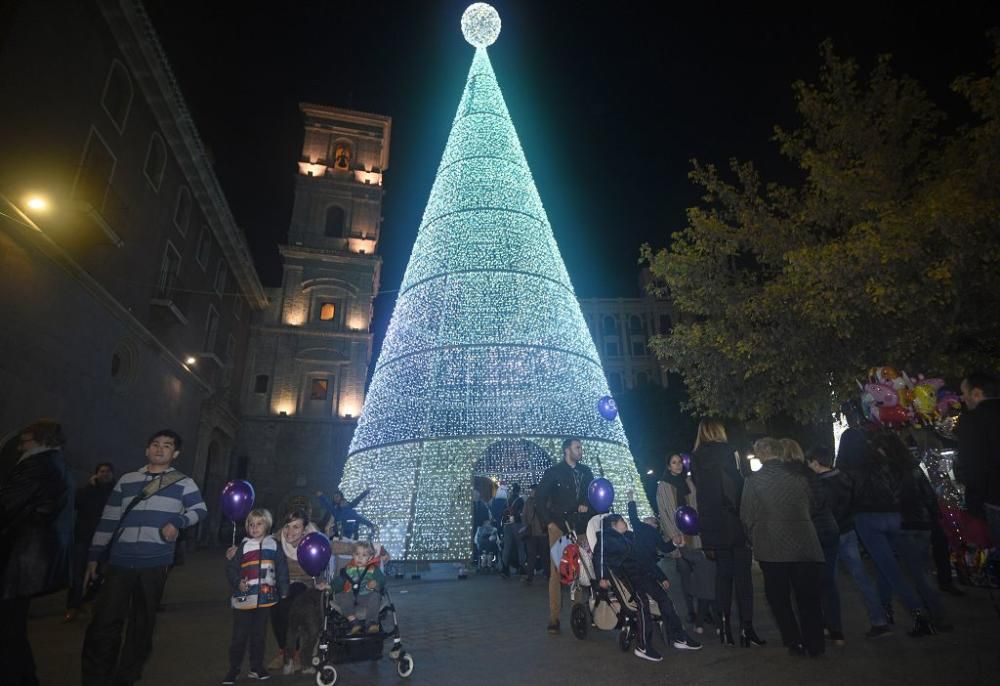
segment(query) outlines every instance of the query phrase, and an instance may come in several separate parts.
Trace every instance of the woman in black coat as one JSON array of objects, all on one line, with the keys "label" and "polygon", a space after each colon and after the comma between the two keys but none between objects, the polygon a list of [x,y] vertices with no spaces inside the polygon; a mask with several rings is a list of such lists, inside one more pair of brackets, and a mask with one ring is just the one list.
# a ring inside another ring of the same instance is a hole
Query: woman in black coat
[{"label": "woman in black coat", "polygon": [[735,643],[731,626],[731,610],[734,586],[741,620],[740,643],[746,647],[764,644],[753,628],[753,589],[751,573],[751,552],[739,514],[743,483],[743,478],[738,465],[739,455],[728,442],[724,426],[717,420],[704,419],[700,423],[692,459],[692,478],[698,491],[700,534],[703,548],[708,556],[714,556],[716,563],[716,603],[721,612],[720,642],[731,646]]}]

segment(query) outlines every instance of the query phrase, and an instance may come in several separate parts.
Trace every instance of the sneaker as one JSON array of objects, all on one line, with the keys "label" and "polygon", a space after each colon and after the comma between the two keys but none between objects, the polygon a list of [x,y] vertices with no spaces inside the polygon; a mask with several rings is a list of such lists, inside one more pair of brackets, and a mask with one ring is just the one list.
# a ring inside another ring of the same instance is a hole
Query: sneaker
[{"label": "sneaker", "polygon": [[256,670],[251,670],[248,674],[249,679],[261,680],[270,680],[270,675],[265,669],[261,668]]},{"label": "sneaker", "polygon": [[873,625],[868,632],[865,633],[866,638],[874,639],[893,634],[890,625]]},{"label": "sneaker", "polygon": [[277,670],[281,669],[285,663],[287,659],[289,659],[284,650],[279,650],[278,654],[267,664],[267,669]]},{"label": "sneaker", "polygon": [[377,624],[370,624],[367,628],[367,633],[371,634],[375,634],[379,633],[381,627]]},{"label": "sneaker", "polygon": [[293,662],[289,661],[282,665],[281,669],[281,673],[286,676],[294,674],[294,667]]},{"label": "sneaker", "polygon": [[657,662],[662,661],[663,657],[651,646],[647,646],[646,648],[638,647],[633,651],[635,656],[650,661]]},{"label": "sneaker", "polygon": [[352,622],[348,635],[354,636],[362,633],[362,624],[358,622]]},{"label": "sneaker", "polygon": [[674,648],[682,650],[699,650],[703,647],[702,644],[688,636],[682,636],[673,640],[672,644]]},{"label": "sneaker", "polygon": [[227,686],[235,684],[237,678],[239,673],[231,669],[226,675],[221,682],[222,686]]},{"label": "sneaker", "polygon": [[549,623],[547,629],[548,633],[554,635],[560,633],[560,625],[559,621]]}]

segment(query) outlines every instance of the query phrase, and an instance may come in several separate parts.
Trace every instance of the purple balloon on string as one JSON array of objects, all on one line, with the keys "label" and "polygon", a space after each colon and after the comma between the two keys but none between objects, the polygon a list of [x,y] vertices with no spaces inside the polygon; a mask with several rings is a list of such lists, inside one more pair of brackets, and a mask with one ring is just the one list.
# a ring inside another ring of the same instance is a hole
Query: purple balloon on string
[{"label": "purple balloon on string", "polygon": [[697,511],[693,508],[687,505],[678,507],[675,513],[675,523],[682,533],[692,536],[697,535],[699,531],[699,520]]},{"label": "purple balloon on string", "polygon": [[597,513],[602,514],[609,511],[614,499],[614,489],[610,481],[605,478],[601,477],[591,481],[588,490],[588,499],[591,505]]},{"label": "purple balloon on string", "polygon": [[310,576],[315,577],[323,575],[328,566],[331,555],[331,548],[329,540],[325,535],[319,532],[313,532],[303,537],[297,547],[296,552],[297,560],[302,569]]},{"label": "purple balloon on string", "polygon": [[681,453],[680,455],[682,462],[682,467],[685,472],[689,472],[691,468],[691,455],[687,453]]},{"label": "purple balloon on string", "polygon": [[617,417],[618,409],[615,400],[610,396],[602,396],[597,403],[597,408],[602,417],[609,421],[613,421]]},{"label": "purple balloon on string", "polygon": [[234,522],[243,521],[253,508],[255,497],[254,489],[248,481],[242,480],[234,480],[226,483],[222,490],[220,501],[220,507],[225,516]]}]

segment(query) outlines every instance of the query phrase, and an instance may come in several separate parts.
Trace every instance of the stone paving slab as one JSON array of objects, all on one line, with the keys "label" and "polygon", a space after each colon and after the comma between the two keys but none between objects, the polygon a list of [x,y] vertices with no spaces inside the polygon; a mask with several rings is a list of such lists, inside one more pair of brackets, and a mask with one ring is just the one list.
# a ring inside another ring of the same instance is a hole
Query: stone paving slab
[{"label": "stone paving slab", "polygon": [[[945,599],[957,630],[948,634],[911,640],[902,626],[892,635],[873,641],[862,638],[867,626],[859,597],[843,578],[844,618],[848,642],[841,649],[828,645],[828,654],[820,659],[792,658],[779,646],[778,633],[762,596],[763,583],[755,567],[756,626],[769,645],[759,648],[722,647],[708,632],[703,637],[707,647],[697,652],[667,649],[662,663],[650,663],[618,651],[616,633],[593,630],[585,641],[576,640],[568,630],[568,609],[564,605],[562,635],[547,635],[547,593],[543,582],[529,587],[494,576],[471,577],[467,580],[393,580],[390,586],[398,610],[404,644],[415,660],[413,676],[400,679],[391,660],[338,666],[338,684],[368,686],[388,684],[506,686],[525,683],[549,686],[683,684],[687,686],[716,685],[833,684],[968,685],[1000,683],[1000,622],[984,589],[968,589],[967,597]],[[141,686],[217,685],[226,671],[231,619],[220,551],[190,554],[188,563],[171,574],[158,622],[155,647]],[[80,649],[86,622],[62,624],[62,595],[34,601],[30,633],[42,684],[79,685]],[[314,683],[309,675],[275,675],[270,683],[303,686]],[[277,651],[269,633],[268,656]]]}]

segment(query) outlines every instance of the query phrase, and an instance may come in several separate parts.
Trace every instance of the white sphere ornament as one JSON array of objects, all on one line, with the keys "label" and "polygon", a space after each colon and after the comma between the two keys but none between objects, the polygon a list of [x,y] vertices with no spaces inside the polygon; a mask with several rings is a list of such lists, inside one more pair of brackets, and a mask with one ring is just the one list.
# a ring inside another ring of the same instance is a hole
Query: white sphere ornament
[{"label": "white sphere ornament", "polygon": [[477,48],[485,48],[494,43],[499,35],[501,28],[501,21],[498,13],[491,5],[484,3],[476,3],[469,6],[464,12],[461,19],[461,29],[466,41]]}]

